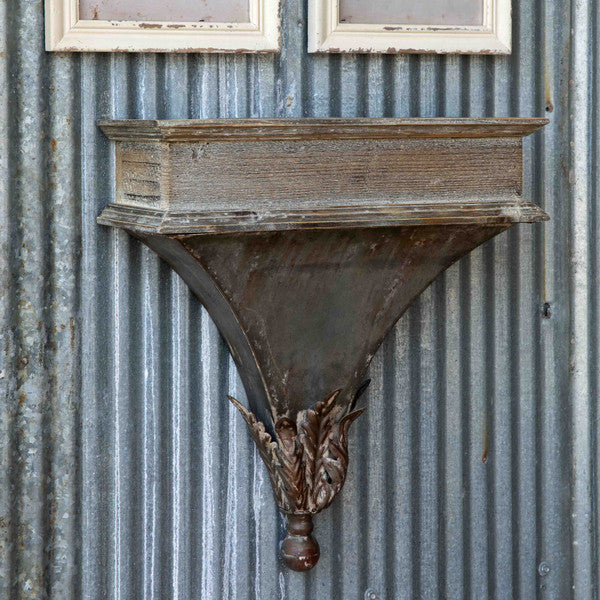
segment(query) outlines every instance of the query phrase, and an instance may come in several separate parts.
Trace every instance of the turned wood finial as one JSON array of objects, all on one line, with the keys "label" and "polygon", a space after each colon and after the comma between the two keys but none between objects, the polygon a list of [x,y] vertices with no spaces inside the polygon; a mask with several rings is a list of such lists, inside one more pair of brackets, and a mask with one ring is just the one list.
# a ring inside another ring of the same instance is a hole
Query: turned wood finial
[{"label": "turned wood finial", "polygon": [[312,514],[292,514],[288,516],[288,521],[287,525],[288,535],[283,541],[281,547],[281,554],[284,564],[291,569],[297,571],[306,571],[315,566],[319,559],[320,555],[319,545],[311,534],[313,529]]}]

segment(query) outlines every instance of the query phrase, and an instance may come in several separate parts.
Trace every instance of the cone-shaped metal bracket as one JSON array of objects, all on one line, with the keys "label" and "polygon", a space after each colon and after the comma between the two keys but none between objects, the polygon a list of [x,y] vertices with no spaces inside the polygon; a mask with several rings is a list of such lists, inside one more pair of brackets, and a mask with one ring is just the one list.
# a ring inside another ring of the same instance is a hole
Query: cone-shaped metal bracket
[{"label": "cone-shaped metal bracket", "polygon": [[241,414],[268,470],[276,502],[288,519],[288,536],[281,545],[282,559],[294,570],[309,570],[319,559],[319,547],[312,535],[312,516],[329,506],[344,485],[348,464],[348,428],[363,410],[355,408],[371,358],[399,317],[440,272],[479,245],[517,222],[545,220],[545,213],[522,198],[522,138],[546,123],[539,119],[453,120],[329,120],[211,121],[111,121],[100,124],[107,135],[116,141],[116,200],[104,210],[98,222],[126,229],[149,245],[177,271],[208,310],[228,344],[246,390],[249,408],[230,398]]}]

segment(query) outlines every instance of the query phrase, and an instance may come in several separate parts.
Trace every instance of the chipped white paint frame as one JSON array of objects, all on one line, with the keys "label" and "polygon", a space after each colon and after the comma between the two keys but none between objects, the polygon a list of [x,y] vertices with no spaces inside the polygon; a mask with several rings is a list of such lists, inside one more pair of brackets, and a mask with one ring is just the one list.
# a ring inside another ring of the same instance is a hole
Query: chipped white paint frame
[{"label": "chipped white paint frame", "polygon": [[336,53],[343,52],[366,53],[478,53],[509,54],[511,50],[511,0],[484,0],[483,26],[437,25],[411,25],[399,23],[367,24],[339,23],[339,0],[309,0],[308,27],[308,51]]},{"label": "chipped white paint frame", "polygon": [[125,21],[79,20],[79,0],[45,0],[46,51],[90,51],[155,52],[278,52],[280,46],[279,0],[249,0],[250,23]]}]

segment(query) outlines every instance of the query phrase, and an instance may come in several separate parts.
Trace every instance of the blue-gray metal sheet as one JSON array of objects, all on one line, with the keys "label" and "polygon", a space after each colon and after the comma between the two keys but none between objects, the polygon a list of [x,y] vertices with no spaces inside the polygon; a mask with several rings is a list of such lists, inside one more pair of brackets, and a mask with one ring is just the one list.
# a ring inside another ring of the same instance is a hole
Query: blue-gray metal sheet
[{"label": "blue-gray metal sheet", "polygon": [[[42,0],[0,1],[0,345],[0,598],[81,600],[234,598],[240,600],[387,599],[598,599],[598,359],[599,241],[600,12],[597,0],[516,0],[513,4],[513,52],[512,56],[314,55],[306,54],[306,6],[302,0],[283,1],[283,45],[281,55],[48,54],[44,50]],[[276,559],[282,527],[265,470],[239,417],[224,396],[244,397],[241,383],[215,326],[181,281],[154,254],[124,233],[96,225],[96,217],[113,195],[111,146],[95,126],[98,118],[278,117],[548,116],[552,123],[525,143],[525,195],[552,215],[549,224],[518,226],[471,254],[438,279],[400,321],[373,361],[367,412],[352,431],[349,481],[331,509],[316,518],[316,533],[324,553],[319,565],[307,575],[287,571]]]}]

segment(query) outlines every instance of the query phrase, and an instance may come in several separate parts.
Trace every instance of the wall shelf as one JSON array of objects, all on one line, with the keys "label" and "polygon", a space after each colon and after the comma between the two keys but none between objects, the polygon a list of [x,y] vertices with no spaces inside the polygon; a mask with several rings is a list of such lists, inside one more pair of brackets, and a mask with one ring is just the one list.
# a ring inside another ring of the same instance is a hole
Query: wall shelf
[{"label": "wall shelf", "polygon": [[312,535],[312,516],[330,505],[344,484],[348,462],[348,429],[363,410],[355,407],[366,386],[364,380],[370,361],[386,335],[415,298],[445,269],[470,251],[516,223],[544,221],[549,216],[522,196],[522,139],[548,122],[543,119],[273,119],[269,120],[100,121],[100,127],[116,144],[116,198],[97,219],[100,224],[123,228],[146,243],[178,272],[209,312],[229,346],[247,393],[248,407],[230,398],[240,411],[268,469],[277,505],[288,517],[288,536],[282,543],[282,558],[291,569],[306,570],[317,564],[319,548]]}]

